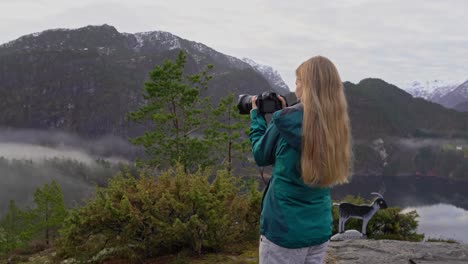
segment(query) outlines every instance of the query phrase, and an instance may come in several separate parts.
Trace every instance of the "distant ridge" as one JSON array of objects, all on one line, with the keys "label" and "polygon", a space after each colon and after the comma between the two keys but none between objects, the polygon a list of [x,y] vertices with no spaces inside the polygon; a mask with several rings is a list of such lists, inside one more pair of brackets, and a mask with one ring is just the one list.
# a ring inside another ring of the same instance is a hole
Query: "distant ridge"
[{"label": "distant ridge", "polygon": [[412,83],[404,88],[415,97],[419,97],[442,105],[449,108],[457,109],[456,106],[465,102],[468,102],[468,80],[464,82],[456,81],[446,81],[434,80],[434,81],[422,83],[417,81]]},{"label": "distant ridge", "polygon": [[[284,94],[290,92],[286,85],[275,86],[276,83],[285,84],[278,75],[266,73],[237,58],[219,52],[201,43],[187,40],[163,31],[154,31],[131,34],[118,32],[112,25],[88,26],[76,29],[60,29],[48,30],[20,37],[16,40],[0,45],[0,97],[9,99],[0,102],[0,126],[26,128],[55,129],[78,132],[79,134],[92,137],[98,135],[110,133],[120,135],[126,135],[129,129],[125,114],[140,104],[143,85],[149,71],[156,65],[161,63],[166,59],[174,59],[180,49],[188,53],[187,72],[197,72],[208,64],[214,64],[214,77],[205,93],[215,101],[231,92],[235,94],[247,93],[256,94],[271,90]],[[271,67],[271,72],[276,73]]]},{"label": "distant ridge", "polygon": [[[46,30],[42,32],[24,36],[0,46],[0,99],[0,127],[23,128],[70,131],[85,137],[94,137],[106,134],[125,136],[135,133],[135,127],[126,118],[128,112],[136,108],[142,101],[141,92],[149,70],[166,59],[174,59],[180,49],[189,53],[186,68],[188,73],[198,71],[208,64],[214,64],[214,78],[205,94],[216,100],[229,93],[239,94],[243,93],[254,94],[271,90],[287,96],[290,103],[295,101],[294,93],[288,91],[281,78],[271,67],[260,65],[248,59],[240,59],[220,53],[203,44],[183,39],[168,32],[156,31],[132,34],[118,32],[113,26],[103,25],[71,29]],[[356,84],[344,82],[349,106],[354,138],[359,139],[374,139],[380,137],[412,137],[427,133],[447,138],[464,137],[468,134],[468,114],[455,111],[413,96],[405,91],[380,79],[368,78]]]}]

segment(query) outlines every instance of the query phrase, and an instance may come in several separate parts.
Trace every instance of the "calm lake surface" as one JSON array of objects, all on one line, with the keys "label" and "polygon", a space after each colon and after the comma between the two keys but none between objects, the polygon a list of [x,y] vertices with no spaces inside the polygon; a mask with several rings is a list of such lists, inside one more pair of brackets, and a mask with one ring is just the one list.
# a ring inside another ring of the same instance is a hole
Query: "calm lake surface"
[{"label": "calm lake surface", "polygon": [[468,211],[449,204],[437,204],[435,205],[416,207],[409,207],[404,209],[403,212],[406,212],[416,210],[419,215],[419,222],[418,233],[425,233],[425,239],[430,238],[434,238],[453,239],[463,243],[468,243]]},{"label": "calm lake surface", "polygon": [[348,195],[361,196],[372,201],[376,198],[369,193],[376,192],[382,193],[389,207],[399,207],[404,209],[404,212],[411,210],[416,210],[420,217],[418,219],[419,222],[418,233],[424,233],[426,238],[436,238],[453,239],[463,243],[468,243],[468,181],[456,181],[440,177],[414,176],[363,176],[355,175],[349,184],[344,185],[333,188],[331,192],[333,200],[339,200]]}]

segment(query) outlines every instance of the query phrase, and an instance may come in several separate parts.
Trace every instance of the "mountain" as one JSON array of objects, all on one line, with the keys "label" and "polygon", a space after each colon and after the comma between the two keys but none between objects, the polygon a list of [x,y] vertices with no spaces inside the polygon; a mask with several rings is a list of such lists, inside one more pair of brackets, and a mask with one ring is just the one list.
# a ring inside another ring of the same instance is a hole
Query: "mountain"
[{"label": "mountain", "polygon": [[417,81],[405,86],[405,90],[407,91],[415,97],[425,98],[426,100],[440,104],[446,107],[455,109],[456,105],[464,102],[468,102],[468,79],[466,82],[462,83],[454,81],[446,81],[434,80],[434,81],[422,83]]},{"label": "mountain", "polygon": [[346,82],[344,84],[345,90],[349,104],[349,109],[351,118],[354,137],[368,139],[373,138],[394,136],[395,137],[414,137],[425,136],[446,137],[450,138],[462,136],[468,138],[468,113],[461,113],[444,107],[438,104],[427,101],[421,98],[415,98],[407,92],[382,80],[369,78],[363,80],[357,84]]},{"label": "mountain", "polygon": [[421,98],[415,98],[405,91],[380,79],[365,79],[356,84],[344,82],[345,92],[348,100],[353,138],[354,170],[355,174],[374,175],[435,175],[460,179],[467,179],[468,157],[462,150],[457,150],[456,146],[468,146],[468,113],[459,112]]},{"label": "mountain", "polygon": [[270,66],[264,65],[259,64],[252,60],[247,58],[243,58],[242,60],[250,65],[268,81],[272,88],[281,94],[287,94],[289,91],[290,93],[289,88],[286,84],[282,78],[279,73]]},{"label": "mountain", "polygon": [[434,80],[432,81],[421,82],[419,81],[415,81],[410,84],[403,87],[406,91],[415,97],[423,98],[430,101],[434,101],[438,99],[448,93],[454,90],[460,83],[456,81],[448,81]]},{"label": "mountain", "polygon": [[[85,27],[73,30],[64,29],[50,30],[25,36],[0,46],[0,121],[0,126],[5,127],[69,131],[84,137],[94,137],[106,134],[112,134],[125,137],[139,131],[126,119],[127,113],[137,108],[142,101],[143,84],[152,68],[167,59],[174,59],[181,48],[189,53],[185,71],[192,73],[203,69],[206,64],[214,64],[213,78],[205,94],[216,100],[230,92],[256,94],[271,90],[285,95],[291,104],[294,100],[294,93],[284,94],[286,87],[276,72],[269,67],[262,66],[250,60],[241,60],[218,52],[203,44],[183,39],[167,32],[158,31],[132,34],[120,33],[111,25]],[[344,84],[349,103],[354,137],[358,139],[374,139],[380,137],[410,137],[428,135],[451,138],[466,135],[468,128],[468,114],[447,109],[437,104],[413,97],[408,93],[380,79],[365,79],[357,84],[346,82]]]},{"label": "mountain", "polygon": [[467,81],[461,84],[455,88],[455,89],[441,97],[438,101],[438,103],[450,108],[455,108],[457,105],[462,104],[465,102],[468,102],[468,79]]},{"label": "mountain", "polygon": [[71,131],[85,137],[93,137],[109,133],[126,136],[131,132],[132,128],[126,118],[127,113],[137,108],[142,99],[143,84],[152,68],[167,59],[175,59],[179,50],[183,50],[188,53],[186,73],[198,72],[208,64],[214,64],[213,78],[204,94],[210,96],[215,101],[230,92],[237,94],[256,94],[271,90],[283,94],[288,92],[287,87],[282,87],[279,75],[271,75],[274,79],[267,79],[270,75],[237,58],[218,52],[203,44],[184,39],[167,32],[157,31],[132,34],[118,32],[114,27],[107,25],[89,26],[77,29],[61,29],[49,30],[24,36],[0,46],[0,122],[0,126],[21,128],[54,129],[64,131]]},{"label": "mountain", "polygon": [[455,106],[454,109],[460,112],[468,112],[468,101],[466,101],[461,103],[460,103]]}]

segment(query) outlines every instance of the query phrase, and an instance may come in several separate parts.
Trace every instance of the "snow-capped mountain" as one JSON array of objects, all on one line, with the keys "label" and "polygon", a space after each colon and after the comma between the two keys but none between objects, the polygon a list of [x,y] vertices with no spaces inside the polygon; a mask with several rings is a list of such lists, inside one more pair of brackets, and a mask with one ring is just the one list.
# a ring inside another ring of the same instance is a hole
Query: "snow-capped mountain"
[{"label": "snow-capped mountain", "polygon": [[140,59],[147,55],[167,51],[178,49],[184,50],[200,65],[213,64],[215,67],[215,74],[221,74],[235,70],[252,70],[264,78],[274,91],[284,95],[290,92],[288,87],[276,70],[269,66],[258,64],[251,60],[247,59],[240,59],[217,51],[201,43],[184,39],[169,32],[161,31],[154,31],[135,33],[120,33],[114,27],[107,25],[100,26],[89,26],[77,29],[53,29],[26,35],[15,40],[4,44],[0,44],[0,53],[18,52],[47,51],[57,51],[92,52],[96,50],[98,53],[110,56],[121,53],[124,49],[126,53],[138,54]]},{"label": "snow-capped mountain", "polygon": [[[84,137],[94,137],[109,134],[127,136],[141,128],[129,128],[127,114],[144,100],[141,95],[148,72],[168,59],[172,60],[176,58],[179,50],[183,50],[187,53],[186,71],[190,74],[200,71],[208,65],[214,66],[209,74],[214,76],[202,93],[216,103],[227,94],[256,94],[271,90],[284,95],[288,95],[271,84],[281,83],[278,75],[263,73],[240,59],[219,52],[201,43],[184,39],[168,32],[156,31],[137,33],[122,33],[112,26],[103,25],[99,26],[88,26],[76,29],[60,29],[48,30],[23,36],[0,46],[0,125],[6,127],[26,127],[34,129],[60,129],[76,133]],[[270,72],[276,72],[270,68]]]},{"label": "snow-capped mountain", "polygon": [[161,31],[152,31],[148,32],[142,32],[133,34],[125,33],[132,41],[132,48],[136,51],[163,50],[181,49],[186,51],[191,54],[198,64],[208,57],[223,65],[227,65],[237,69],[245,69],[250,67],[248,64],[237,58],[219,52],[209,47],[204,44],[193,41],[188,41],[169,32]]},{"label": "snow-capped mountain", "polygon": [[[252,67],[239,59],[219,52],[201,43],[184,39],[169,32],[161,31],[155,31],[135,33],[119,33],[113,26],[105,25],[99,26],[89,26],[77,29],[51,29],[26,35],[14,40],[0,45],[5,50],[27,51],[38,50],[44,51],[53,50],[79,50],[86,51],[97,48],[101,51],[109,55],[123,48],[130,49],[137,53],[157,52],[167,50],[182,49],[193,55],[194,59],[199,63],[208,57],[220,64],[237,69],[244,69]],[[86,34],[87,36],[83,38],[80,34]],[[61,37],[65,35],[65,38]]]},{"label": "snow-capped mountain", "polygon": [[241,59],[221,53],[201,43],[185,40],[168,32],[160,31],[152,31],[132,34],[127,34],[127,35],[136,39],[136,42],[133,47],[136,51],[147,49],[155,50],[155,48],[172,50],[173,49],[183,49],[189,52],[195,59],[199,63],[207,56],[224,65],[228,65],[234,68],[239,69],[253,68],[254,70],[265,78],[275,92],[285,95],[290,92],[289,88],[284,81],[278,71],[274,69],[270,66],[257,63],[251,59],[245,58]]},{"label": "snow-capped mountain", "polygon": [[270,66],[259,64],[252,60],[253,59],[244,58],[241,60],[247,63],[251,66],[267,80],[274,90],[278,91],[281,94],[286,94],[290,92],[289,88],[284,81],[278,71],[275,70]]},{"label": "snow-capped mountain", "polygon": [[415,97],[423,98],[427,100],[432,101],[439,99],[450,92],[456,89],[461,82],[457,81],[451,81],[434,80],[430,81],[423,82],[419,81],[415,81],[410,84],[402,88]]},{"label": "snow-capped mountain", "polygon": [[414,97],[420,97],[425,99],[442,105],[448,108],[453,108],[460,109],[455,106],[468,102],[468,81],[463,82],[459,81],[447,81],[433,80],[435,81],[422,82],[416,81],[404,87],[402,87]]},{"label": "snow-capped mountain", "polygon": [[446,94],[436,101],[438,103],[450,108],[456,108],[457,106],[466,102],[468,102],[468,80],[458,86],[453,90],[450,92]]}]

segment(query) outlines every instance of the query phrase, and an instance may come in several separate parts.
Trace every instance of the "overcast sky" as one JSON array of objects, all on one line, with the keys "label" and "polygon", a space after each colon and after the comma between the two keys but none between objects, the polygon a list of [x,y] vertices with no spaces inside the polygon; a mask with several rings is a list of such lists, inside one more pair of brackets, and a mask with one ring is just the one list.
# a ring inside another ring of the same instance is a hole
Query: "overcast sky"
[{"label": "overcast sky", "polygon": [[400,86],[414,80],[428,81],[436,79],[464,81],[468,78],[468,1],[462,0],[349,0],[333,1],[297,0],[293,1],[279,0],[234,0],[229,1],[209,0],[172,0],[168,1],[156,0],[82,0],[78,1],[60,0],[0,0],[0,44],[24,35],[53,28],[76,28],[88,25],[109,24],[115,26],[118,31],[131,33],[158,30],[168,31],[183,38],[203,43],[219,51],[239,58],[246,57],[277,69],[290,87],[294,91],[294,70],[302,61],[319,54],[330,58],[336,65],[343,79],[355,82],[368,77],[377,77]]}]

